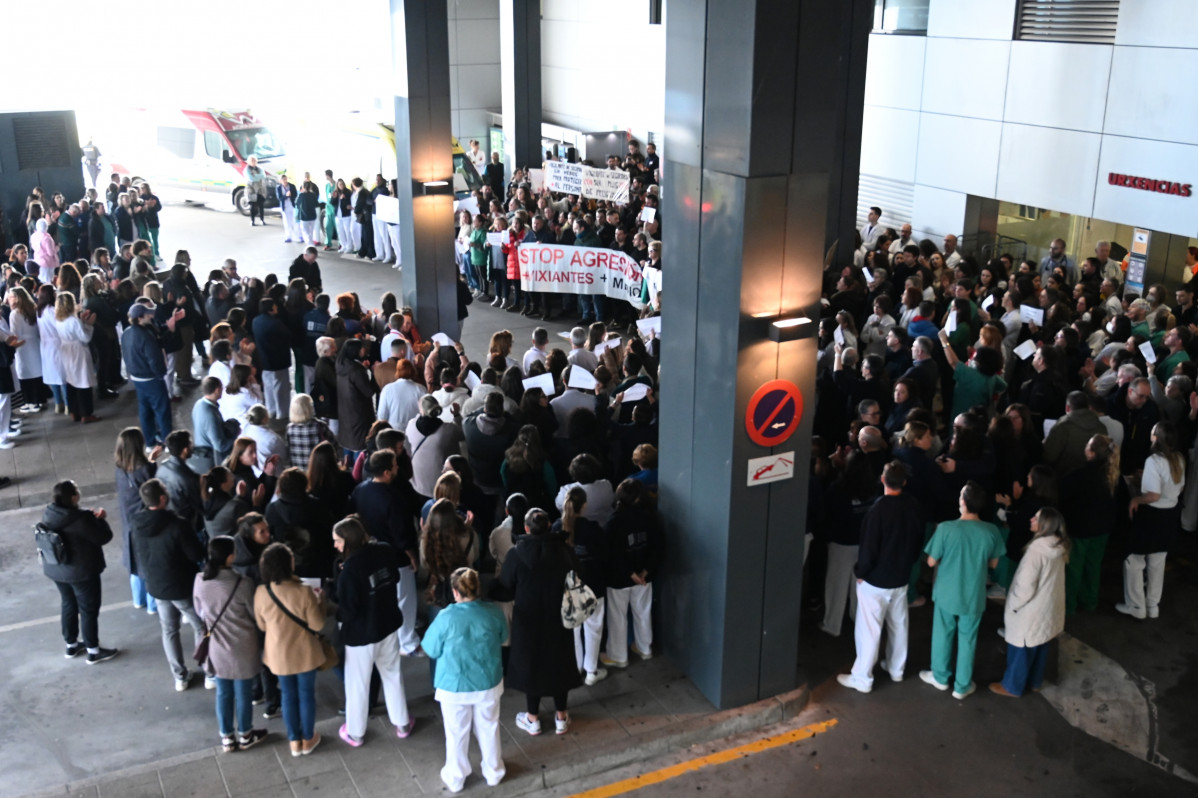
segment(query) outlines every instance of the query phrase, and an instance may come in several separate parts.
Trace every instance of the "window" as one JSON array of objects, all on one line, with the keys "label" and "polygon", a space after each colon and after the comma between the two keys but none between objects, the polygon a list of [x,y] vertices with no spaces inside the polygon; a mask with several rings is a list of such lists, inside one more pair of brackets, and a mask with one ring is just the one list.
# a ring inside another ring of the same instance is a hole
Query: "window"
[{"label": "window", "polygon": [[1016,38],[1022,40],[1069,42],[1108,44],[1114,44],[1119,10],[1119,0],[1020,0],[1016,29]]},{"label": "window", "polygon": [[183,159],[192,159],[195,151],[195,128],[159,127],[157,131],[157,140],[158,146]]},{"label": "window", "polygon": [[216,131],[204,131],[204,145],[205,151],[208,156],[218,160],[222,159],[224,147],[224,142],[221,136]]},{"label": "window", "polygon": [[874,19],[873,29],[877,31],[903,33],[927,33],[929,0],[875,0]]}]

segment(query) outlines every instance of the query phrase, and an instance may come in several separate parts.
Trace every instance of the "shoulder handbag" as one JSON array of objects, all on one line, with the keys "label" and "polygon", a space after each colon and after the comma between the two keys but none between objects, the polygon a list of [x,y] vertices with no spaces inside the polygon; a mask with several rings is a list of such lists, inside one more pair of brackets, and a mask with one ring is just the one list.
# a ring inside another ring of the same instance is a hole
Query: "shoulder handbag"
[{"label": "shoulder handbag", "polygon": [[597,611],[598,606],[597,599],[593,591],[581,581],[573,569],[566,574],[561,609],[562,624],[567,629],[574,629],[580,626]]},{"label": "shoulder handbag", "polygon": [[209,652],[210,638],[217,625],[233,599],[240,584],[243,578],[242,575],[238,575],[237,579],[233,588],[220,611],[212,623],[208,627],[204,635],[198,642],[194,651],[193,658],[197,664],[202,667],[208,659]]},{"label": "shoulder handbag", "polygon": [[325,657],[324,661],[317,670],[328,670],[333,668],[340,662],[335,649],[332,644],[321,632],[314,630],[304,621],[294,614],[279,600],[268,582],[265,584],[268,594],[281,611],[297,624],[314,636],[320,644]]}]

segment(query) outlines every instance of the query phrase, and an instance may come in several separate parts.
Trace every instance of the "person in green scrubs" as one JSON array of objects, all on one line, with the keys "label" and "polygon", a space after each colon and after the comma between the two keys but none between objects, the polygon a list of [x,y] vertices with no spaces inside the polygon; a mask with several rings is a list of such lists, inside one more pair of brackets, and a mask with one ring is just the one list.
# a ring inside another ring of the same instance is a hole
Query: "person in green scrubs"
[{"label": "person in green scrubs", "polygon": [[978,404],[988,408],[992,407],[996,396],[1006,390],[1007,384],[1000,375],[1003,365],[1001,353],[991,347],[979,346],[967,363],[962,361],[946,330],[942,329],[939,335],[948,366],[952,369],[955,386],[953,394],[951,419],[966,412]]},{"label": "person in green scrubs", "polygon": [[[984,490],[976,482],[968,481],[959,495],[960,519],[939,524],[926,549],[929,567],[938,567],[933,593],[934,609],[931,661],[932,669],[919,672],[921,680],[943,691],[952,686],[954,698],[963,699],[974,692],[975,685],[971,678],[979,625],[986,605],[986,569],[995,567],[1006,549],[996,526],[979,519],[987,500]],[[957,638],[957,654],[955,680],[950,665],[954,633]]]},{"label": "person in green scrubs", "polygon": [[337,237],[336,217],[338,203],[332,196],[336,188],[332,170],[325,170],[326,184],[324,188],[324,199],[325,203],[324,214],[325,240],[325,251],[336,249],[332,243]]}]

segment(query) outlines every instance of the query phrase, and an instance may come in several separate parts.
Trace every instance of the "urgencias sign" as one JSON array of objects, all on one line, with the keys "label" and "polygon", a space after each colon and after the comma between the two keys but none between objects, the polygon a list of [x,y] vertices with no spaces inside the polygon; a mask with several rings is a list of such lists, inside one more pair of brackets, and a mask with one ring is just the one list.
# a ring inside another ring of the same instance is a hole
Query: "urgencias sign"
[{"label": "urgencias sign", "polygon": [[1160,180],[1111,172],[1108,176],[1108,182],[1112,185],[1138,189],[1153,192],[1188,197],[1192,197],[1192,184],[1175,182],[1166,180]]}]

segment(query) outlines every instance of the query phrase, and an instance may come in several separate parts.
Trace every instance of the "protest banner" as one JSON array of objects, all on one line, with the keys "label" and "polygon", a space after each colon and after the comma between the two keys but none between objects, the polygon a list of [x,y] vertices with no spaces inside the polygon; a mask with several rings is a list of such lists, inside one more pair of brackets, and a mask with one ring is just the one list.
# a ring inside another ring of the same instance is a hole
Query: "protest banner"
[{"label": "protest banner", "polygon": [[397,198],[392,197],[380,194],[375,200],[375,209],[374,214],[381,221],[392,224],[399,224],[400,220],[399,215],[399,202]]},{"label": "protest banner", "polygon": [[575,164],[564,162],[553,161],[545,163],[544,178],[544,186],[552,192],[577,195],[582,195],[582,171],[584,167],[580,164]]},{"label": "protest banner", "polygon": [[612,201],[623,204],[629,201],[629,174],[619,170],[609,170],[562,162],[551,161],[546,163],[543,178],[545,187],[554,192]]},{"label": "protest banner", "polygon": [[644,307],[641,298],[642,268],[636,260],[620,251],[591,247],[580,247],[551,244],[520,244],[518,251],[522,288],[526,291],[589,295],[602,295],[627,301],[637,308]]}]

